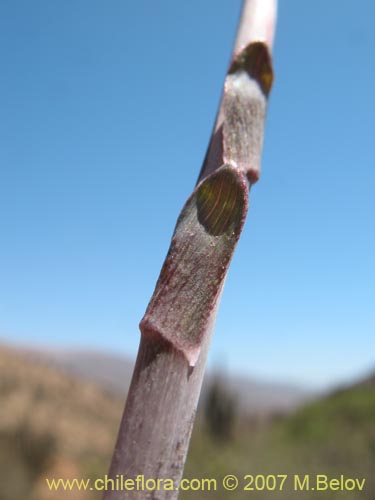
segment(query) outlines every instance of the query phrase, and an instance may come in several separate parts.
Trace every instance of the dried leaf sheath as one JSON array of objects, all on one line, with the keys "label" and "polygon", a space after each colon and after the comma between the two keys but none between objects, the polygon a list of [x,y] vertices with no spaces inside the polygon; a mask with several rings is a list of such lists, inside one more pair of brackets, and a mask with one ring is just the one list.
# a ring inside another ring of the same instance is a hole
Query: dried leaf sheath
[{"label": "dried leaf sheath", "polygon": [[224,90],[213,134],[199,178],[199,181],[214,171],[224,163],[229,164],[243,171],[252,185],[259,179],[267,101],[273,80],[273,74],[271,57],[268,47],[264,42],[256,41],[244,47],[233,59],[224,83]]},{"label": "dried leaf sheath", "polygon": [[[246,177],[251,185],[258,180],[260,173],[260,164],[266,108],[266,100],[272,84],[273,76],[270,55],[265,43],[255,42],[245,47],[232,62],[225,83],[221,109],[224,120],[209,149],[208,158],[211,162],[210,175],[202,180],[185,205],[178,219],[171,245],[152,298],[140,326],[143,335],[156,335],[172,343],[174,347],[182,352],[191,366],[196,364],[207,321],[216,302],[245,219],[248,205],[248,188]],[[218,147],[222,157],[212,150]],[[220,166],[220,161],[224,161],[226,165]]]},{"label": "dried leaf sheath", "polygon": [[[272,42],[276,9],[276,0],[245,0],[234,56],[225,80],[223,95],[209,148],[196,187],[183,208],[176,225],[170,248],[163,266],[153,295],[140,325],[142,335],[138,355],[110,470],[110,477],[114,478],[120,474],[133,479],[140,474],[153,479],[173,479],[177,486],[182,474],[204,372],[210,339],[227,270],[244,223],[248,207],[248,189],[260,176],[260,164],[267,99],[273,79],[270,51]],[[121,500],[126,498],[172,500],[178,497],[178,488],[156,492],[134,491],[107,491],[103,497],[107,500]]]},{"label": "dried leaf sheath", "polygon": [[191,366],[195,365],[199,355],[202,338],[205,332],[208,319],[215,304],[246,215],[248,203],[248,190],[246,178],[240,171],[229,166],[223,166],[199,184],[185,205],[178,220],[168,255],[164,264],[153,296],[140,326],[142,334],[160,335],[165,341],[169,341],[174,347],[182,352]]}]

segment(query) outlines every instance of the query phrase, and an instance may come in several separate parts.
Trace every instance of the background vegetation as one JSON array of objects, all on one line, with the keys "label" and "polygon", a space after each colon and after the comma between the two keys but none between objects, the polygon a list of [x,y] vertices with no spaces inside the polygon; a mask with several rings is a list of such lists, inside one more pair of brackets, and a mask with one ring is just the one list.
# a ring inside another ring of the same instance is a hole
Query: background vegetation
[{"label": "background vegetation", "polygon": [[[327,500],[335,498],[357,500],[374,498],[375,414],[375,394],[374,375],[365,380],[309,403],[288,416],[275,414],[246,416],[237,411],[238,404],[220,378],[214,379],[197,419],[184,476],[188,478],[212,477],[219,479],[227,474],[235,474],[240,478],[248,474],[326,474],[331,477],[344,476],[367,479],[363,492],[294,492],[286,486],[283,492],[245,492],[240,489],[230,493],[223,491],[181,493],[180,498],[184,500],[195,498],[237,499],[254,498],[299,498]],[[0,351],[0,500],[84,499],[93,500],[101,497],[91,492],[48,492],[44,478],[101,477],[107,471],[123,405],[123,398],[96,385],[25,357],[3,346]]]}]

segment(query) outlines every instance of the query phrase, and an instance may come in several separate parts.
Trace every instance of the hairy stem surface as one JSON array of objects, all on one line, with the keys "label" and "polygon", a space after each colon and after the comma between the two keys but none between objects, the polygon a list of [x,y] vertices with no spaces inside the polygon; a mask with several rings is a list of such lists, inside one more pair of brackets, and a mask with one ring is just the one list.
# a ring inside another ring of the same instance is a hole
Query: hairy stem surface
[{"label": "hairy stem surface", "polygon": [[222,99],[210,143],[196,187],[184,206],[178,219],[168,254],[164,263],[153,295],[140,325],[141,339],[137,360],[119,432],[110,470],[110,478],[122,475],[133,480],[139,475],[152,479],[169,480],[157,491],[107,491],[104,496],[105,500],[117,500],[129,498],[174,499],[178,497],[178,485],[182,475],[202,381],[209,344],[226,274],[247,214],[249,188],[259,177],[267,99],[271,88],[273,76],[270,51],[273,39],[276,11],[276,0],[245,0],[233,56],[224,84]]}]

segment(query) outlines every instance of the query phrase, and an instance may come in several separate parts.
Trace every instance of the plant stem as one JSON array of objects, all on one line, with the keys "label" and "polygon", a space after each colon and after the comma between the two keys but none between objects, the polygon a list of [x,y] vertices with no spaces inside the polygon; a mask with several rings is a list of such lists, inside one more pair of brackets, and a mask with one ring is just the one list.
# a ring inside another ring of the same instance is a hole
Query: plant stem
[{"label": "plant stem", "polygon": [[249,187],[259,178],[266,105],[273,78],[270,50],[272,45],[276,13],[276,0],[245,0],[233,56],[225,81],[223,93],[215,126],[205,160],[195,189],[187,201],[178,219],[170,247],[152,298],[140,325],[141,333],[140,347],[109,474],[112,479],[119,475],[132,479],[140,475],[151,479],[174,480],[173,490],[167,489],[167,482],[157,491],[106,491],[104,500],[117,500],[131,498],[175,499],[179,495],[176,487],[181,479],[202,382],[209,345],[226,273],[247,213]]}]

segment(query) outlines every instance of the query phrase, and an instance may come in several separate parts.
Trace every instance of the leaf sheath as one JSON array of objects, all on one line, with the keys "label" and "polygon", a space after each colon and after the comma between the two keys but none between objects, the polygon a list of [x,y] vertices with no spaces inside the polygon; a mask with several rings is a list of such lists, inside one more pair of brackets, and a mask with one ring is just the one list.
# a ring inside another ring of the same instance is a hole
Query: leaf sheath
[{"label": "leaf sheath", "polygon": [[109,477],[114,478],[118,475],[134,479],[139,475],[153,479],[172,479],[177,487],[172,490],[144,491],[106,491],[104,500],[121,500],[127,498],[169,500],[176,499],[185,461],[199,395],[211,336],[227,271],[244,223],[248,207],[248,189],[260,176],[260,162],[267,102],[273,79],[270,49],[272,45],[276,13],[276,0],[245,0],[233,56],[225,81],[221,102],[208,150],[195,189],[185,204],[177,221],[170,248],[164,263],[154,292],[140,325],[141,333],[140,347],[111,465]]}]

